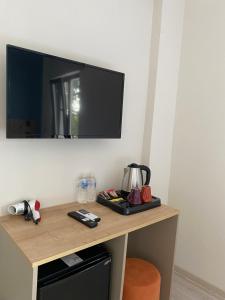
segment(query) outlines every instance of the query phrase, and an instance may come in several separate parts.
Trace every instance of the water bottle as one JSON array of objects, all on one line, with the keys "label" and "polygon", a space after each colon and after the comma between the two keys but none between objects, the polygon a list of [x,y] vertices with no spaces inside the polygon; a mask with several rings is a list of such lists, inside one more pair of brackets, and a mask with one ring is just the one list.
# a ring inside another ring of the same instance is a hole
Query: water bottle
[{"label": "water bottle", "polygon": [[88,178],[83,176],[84,177],[80,177],[80,179],[78,181],[78,187],[77,185],[78,190],[77,197],[77,201],[80,203],[87,203],[89,198],[88,193],[89,183]]},{"label": "water bottle", "polygon": [[92,174],[91,173],[88,177],[88,189],[87,187],[88,193],[87,191],[88,197],[88,202],[92,202],[96,201],[96,179],[94,175]]}]

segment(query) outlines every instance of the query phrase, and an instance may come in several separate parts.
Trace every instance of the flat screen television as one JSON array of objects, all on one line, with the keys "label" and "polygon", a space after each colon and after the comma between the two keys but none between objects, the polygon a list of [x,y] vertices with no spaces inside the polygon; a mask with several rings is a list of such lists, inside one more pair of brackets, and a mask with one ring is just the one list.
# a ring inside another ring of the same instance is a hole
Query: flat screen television
[{"label": "flat screen television", "polygon": [[71,60],[10,45],[7,45],[7,127],[6,134],[7,138],[121,138],[122,109],[123,101],[124,80],[125,76],[123,73],[102,68]]}]

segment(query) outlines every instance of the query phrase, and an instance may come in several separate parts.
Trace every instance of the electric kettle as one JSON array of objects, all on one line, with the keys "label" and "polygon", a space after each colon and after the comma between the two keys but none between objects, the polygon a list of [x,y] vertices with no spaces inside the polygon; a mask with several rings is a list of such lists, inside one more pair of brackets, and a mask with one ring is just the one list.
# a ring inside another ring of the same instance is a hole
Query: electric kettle
[{"label": "electric kettle", "polygon": [[[146,166],[144,165],[139,165],[135,163],[131,163],[133,164],[128,165],[128,167],[124,168],[124,175],[122,183],[122,191],[128,192],[129,193],[132,189],[137,188],[141,189],[143,185],[149,185],[150,181],[151,173],[150,169]],[[145,181],[144,183],[143,176],[143,171],[147,172],[146,173]]]}]

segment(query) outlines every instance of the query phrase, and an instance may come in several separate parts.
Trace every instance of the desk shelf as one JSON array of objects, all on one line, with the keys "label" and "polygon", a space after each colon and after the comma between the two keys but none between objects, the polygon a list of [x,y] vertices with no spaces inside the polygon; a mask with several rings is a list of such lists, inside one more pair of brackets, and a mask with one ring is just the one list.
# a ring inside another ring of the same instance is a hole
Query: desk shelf
[{"label": "desk shelf", "polygon": [[[4,278],[0,282],[0,299],[9,300],[36,300],[38,267],[43,264],[73,253],[97,244],[104,242],[113,255],[113,259],[111,285],[111,296],[110,300],[121,300],[122,296],[125,262],[126,256],[134,256],[150,260],[157,265],[162,275],[162,289],[161,300],[169,300],[171,280],[172,273],[178,211],[170,207],[164,205],[135,215],[127,216],[120,215],[97,203],[82,205],[74,203],[70,203],[41,210],[42,218],[42,222],[37,226],[31,223],[25,222],[21,216],[6,216],[0,218],[0,278]],[[72,219],[67,216],[68,211],[84,208],[101,217],[102,220],[96,228],[90,229]]]}]

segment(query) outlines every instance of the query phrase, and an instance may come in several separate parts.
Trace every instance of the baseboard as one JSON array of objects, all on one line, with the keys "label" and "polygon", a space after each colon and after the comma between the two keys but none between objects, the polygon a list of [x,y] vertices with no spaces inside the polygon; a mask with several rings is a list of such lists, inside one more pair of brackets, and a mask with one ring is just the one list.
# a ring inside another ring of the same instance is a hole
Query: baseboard
[{"label": "baseboard", "polygon": [[204,291],[209,295],[213,297],[218,300],[225,300],[225,291],[222,290],[207,282],[188,272],[177,266],[175,266],[174,271],[176,275],[184,280],[185,280],[194,286]]}]

